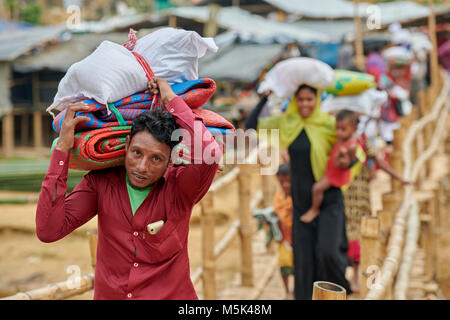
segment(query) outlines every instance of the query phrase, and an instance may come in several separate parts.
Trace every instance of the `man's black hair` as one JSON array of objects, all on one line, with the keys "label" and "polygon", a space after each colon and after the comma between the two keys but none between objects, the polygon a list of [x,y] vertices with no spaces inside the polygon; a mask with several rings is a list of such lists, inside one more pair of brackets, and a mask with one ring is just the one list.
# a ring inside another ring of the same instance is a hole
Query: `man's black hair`
[{"label": "man's black hair", "polygon": [[346,119],[351,121],[353,122],[355,126],[357,126],[359,122],[359,117],[357,113],[353,111],[345,109],[343,109],[337,113],[336,118],[337,121],[341,121]]},{"label": "man's black hair", "polygon": [[308,85],[304,84],[303,84],[301,85],[297,88],[297,89],[295,93],[295,96],[297,96],[300,91],[304,89],[308,89],[314,93],[315,94],[317,94],[317,89]]},{"label": "man's black hair", "polygon": [[290,175],[290,164],[288,163],[284,163],[280,165],[279,165],[277,173],[277,175],[283,176],[287,176]]},{"label": "man's black hair", "polygon": [[153,110],[148,110],[139,115],[133,119],[132,126],[130,134],[130,141],[136,133],[141,131],[146,130],[150,133],[160,142],[167,144],[171,150],[181,141],[182,137],[179,138],[179,140],[172,140],[171,137],[173,131],[179,128],[174,119],[172,115],[167,111],[163,109],[157,109]]}]

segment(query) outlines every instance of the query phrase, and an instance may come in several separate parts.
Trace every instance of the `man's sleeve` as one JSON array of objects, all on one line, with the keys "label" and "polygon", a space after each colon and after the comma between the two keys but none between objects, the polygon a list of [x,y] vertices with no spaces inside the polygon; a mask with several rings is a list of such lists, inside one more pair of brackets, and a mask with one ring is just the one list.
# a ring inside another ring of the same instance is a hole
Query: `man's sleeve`
[{"label": "man's sleeve", "polygon": [[39,197],[36,213],[36,232],[39,239],[44,242],[54,242],[64,237],[71,232],[91,219],[97,213],[97,194],[92,175],[89,172],[80,182],[68,196],[66,196],[67,188],[67,179],[70,153],[54,149],[52,154],[48,171],[42,183],[42,188]]},{"label": "man's sleeve", "polygon": [[213,180],[222,156],[222,150],[212,135],[203,124],[202,119],[194,114],[181,97],[174,97],[166,106],[167,110],[174,116],[176,122],[184,132],[183,136],[185,145],[189,148],[191,161],[186,166],[177,168],[176,176],[178,189],[189,202],[194,203],[198,202],[208,190]]}]

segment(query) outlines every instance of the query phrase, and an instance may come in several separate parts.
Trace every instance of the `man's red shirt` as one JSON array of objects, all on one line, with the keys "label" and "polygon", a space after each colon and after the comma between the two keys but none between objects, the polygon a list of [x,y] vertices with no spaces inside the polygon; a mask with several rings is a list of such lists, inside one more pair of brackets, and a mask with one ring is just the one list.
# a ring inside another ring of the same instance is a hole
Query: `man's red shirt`
[{"label": "man's red shirt", "polygon": [[[94,299],[198,299],[191,280],[187,244],[190,217],[193,207],[208,191],[218,167],[218,160],[222,153],[220,147],[201,121],[191,110],[180,97],[175,97],[166,106],[167,110],[172,113],[178,125],[189,132],[192,138],[187,140],[191,155],[191,164],[184,166],[168,168],[162,178],[153,186],[152,190],[133,216],[126,185],[125,168],[121,167],[92,171],[86,174],[70,194],[66,196],[69,159],[70,154],[54,149],[47,174],[43,181],[36,213],[36,230],[38,238],[45,243],[59,240],[97,215],[98,219],[98,241],[94,288]],[[147,232],[146,225],[160,220],[166,221],[163,227],[155,236]],[[56,199],[52,202],[52,195],[56,186]],[[201,158],[206,147],[208,158]],[[202,151],[194,150],[195,146]]]}]

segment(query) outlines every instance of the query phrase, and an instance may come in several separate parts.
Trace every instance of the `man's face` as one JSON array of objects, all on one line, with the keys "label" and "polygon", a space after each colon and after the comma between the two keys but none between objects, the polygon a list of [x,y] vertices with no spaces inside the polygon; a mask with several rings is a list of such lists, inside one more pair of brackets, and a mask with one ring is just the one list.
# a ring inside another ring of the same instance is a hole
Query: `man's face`
[{"label": "man's face", "polygon": [[171,152],[170,147],[166,144],[157,140],[153,135],[146,130],[142,130],[135,134],[132,139],[127,135],[125,147],[126,151],[125,162],[125,168],[131,185],[138,188],[148,187],[158,181],[164,174],[168,166]]}]

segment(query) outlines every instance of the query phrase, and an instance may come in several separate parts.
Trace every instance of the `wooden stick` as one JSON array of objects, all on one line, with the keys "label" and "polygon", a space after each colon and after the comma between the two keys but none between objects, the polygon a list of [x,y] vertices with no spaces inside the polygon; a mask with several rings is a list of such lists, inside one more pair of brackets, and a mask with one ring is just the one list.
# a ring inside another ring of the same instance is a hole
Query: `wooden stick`
[{"label": "wooden stick", "polygon": [[34,111],[33,114],[33,128],[34,146],[37,150],[38,149],[42,148],[43,144],[42,134],[43,130],[42,121],[42,115],[41,111]]},{"label": "wooden stick", "polygon": [[87,233],[88,237],[90,250],[91,261],[91,265],[94,271],[95,271],[97,254],[98,235],[97,232],[89,232]]},{"label": "wooden stick", "polygon": [[208,192],[202,200],[201,202],[202,212],[202,241],[203,281],[203,289],[204,299],[208,300],[212,300],[216,299],[215,269],[214,240],[214,226],[213,197],[213,193]]},{"label": "wooden stick", "polygon": [[241,171],[238,178],[239,194],[239,206],[240,232],[239,232],[241,244],[241,282],[243,286],[254,286],[253,271],[252,236],[254,228],[253,217],[250,207],[250,186],[251,178],[249,165],[245,164],[238,165]]},{"label": "wooden stick", "polygon": [[174,15],[169,15],[168,20],[168,26],[174,28],[178,27],[177,26],[177,17]]},{"label": "wooden stick", "polygon": [[360,0],[353,0],[354,4],[354,16],[355,38],[355,65],[362,71],[360,72],[365,72],[365,61],[363,49],[363,42],[362,25],[358,9]]},{"label": "wooden stick", "polygon": [[12,157],[14,153],[14,117],[12,112],[9,113],[2,116],[2,141],[3,153],[5,157]]},{"label": "wooden stick", "polygon": [[313,283],[313,293],[312,300],[346,300],[346,290],[341,286],[331,282],[323,281],[317,281]]},{"label": "wooden stick", "polygon": [[432,49],[430,53],[430,61],[431,81],[431,85],[436,93],[438,89],[439,76],[438,53],[437,41],[436,32],[436,23],[434,7],[434,0],[428,0],[429,10],[430,8],[430,13],[428,17],[428,28],[430,41],[432,45]]},{"label": "wooden stick", "polygon": [[43,288],[33,290],[25,292],[21,292],[9,297],[2,298],[1,300],[61,300],[66,299],[73,296],[81,294],[93,289],[94,285],[94,274],[88,274],[90,275],[81,276],[76,284],[69,281],[65,281],[54,284],[50,284]]},{"label": "wooden stick", "polygon": [[361,222],[361,247],[360,270],[361,296],[365,296],[369,288],[368,288],[367,284],[369,277],[368,271],[374,266],[378,266],[380,257],[380,218],[376,217],[367,216],[363,216]]}]

